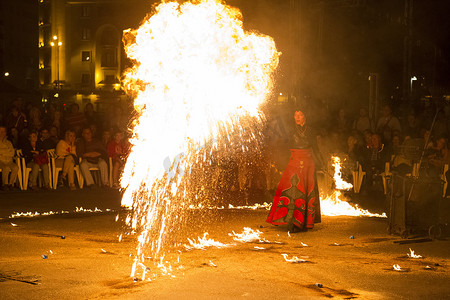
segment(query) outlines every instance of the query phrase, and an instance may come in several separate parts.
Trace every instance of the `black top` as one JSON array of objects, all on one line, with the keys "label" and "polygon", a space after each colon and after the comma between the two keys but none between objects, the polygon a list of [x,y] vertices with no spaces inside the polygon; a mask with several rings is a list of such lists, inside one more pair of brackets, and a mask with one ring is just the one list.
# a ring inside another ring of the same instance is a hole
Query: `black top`
[{"label": "black top", "polygon": [[293,149],[312,149],[316,141],[316,136],[311,127],[307,125],[301,126],[296,124],[293,129],[291,135],[290,148]]},{"label": "black top", "polygon": [[24,143],[22,151],[22,153],[25,159],[25,162],[28,163],[34,160],[35,153],[32,153],[32,151],[37,151],[40,153],[45,152],[45,150],[40,140],[38,140],[35,147],[32,147],[31,142],[29,141],[25,143]]}]

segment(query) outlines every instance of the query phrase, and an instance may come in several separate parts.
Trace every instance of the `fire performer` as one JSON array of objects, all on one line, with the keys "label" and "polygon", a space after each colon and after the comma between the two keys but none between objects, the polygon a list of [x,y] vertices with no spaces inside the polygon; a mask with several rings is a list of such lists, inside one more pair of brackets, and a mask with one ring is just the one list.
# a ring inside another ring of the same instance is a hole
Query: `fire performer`
[{"label": "fire performer", "polygon": [[314,223],[319,223],[321,219],[318,187],[316,178],[315,159],[320,165],[321,161],[317,147],[316,136],[310,126],[306,124],[306,117],[303,109],[296,108],[294,114],[295,125],[289,134],[289,143],[291,154],[289,162],[282,176],[275,194],[271,210],[266,222],[276,225],[282,225],[287,224],[289,232],[305,231],[314,227]]}]

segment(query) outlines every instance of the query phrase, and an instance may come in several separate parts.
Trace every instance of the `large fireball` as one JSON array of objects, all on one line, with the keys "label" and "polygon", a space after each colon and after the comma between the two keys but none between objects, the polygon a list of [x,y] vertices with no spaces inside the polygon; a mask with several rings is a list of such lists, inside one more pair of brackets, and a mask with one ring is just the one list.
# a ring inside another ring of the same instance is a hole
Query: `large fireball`
[{"label": "large fireball", "polygon": [[[261,121],[259,107],[266,100],[272,89],[272,74],[278,64],[279,55],[272,38],[253,32],[246,32],[243,28],[242,16],[239,10],[216,0],[189,1],[181,5],[176,2],[164,2],[157,6],[153,14],[148,17],[137,30],[128,30],[123,34],[127,56],[134,61],[134,67],[125,73],[125,88],[135,99],[135,109],[138,115],[133,124],[132,151],[128,158],[121,182],[125,192],[121,204],[132,209],[127,219],[128,224],[139,232],[139,244],[136,257],[137,262],[144,260],[144,252],[150,248],[146,255],[155,258],[162,253],[163,240],[169,238],[171,228],[182,219],[182,212],[192,202],[185,189],[192,163],[207,159],[213,150],[228,144],[220,141],[237,142],[229,138],[232,132],[245,132],[244,124]],[[255,135],[247,134],[244,139],[251,139]]]}]

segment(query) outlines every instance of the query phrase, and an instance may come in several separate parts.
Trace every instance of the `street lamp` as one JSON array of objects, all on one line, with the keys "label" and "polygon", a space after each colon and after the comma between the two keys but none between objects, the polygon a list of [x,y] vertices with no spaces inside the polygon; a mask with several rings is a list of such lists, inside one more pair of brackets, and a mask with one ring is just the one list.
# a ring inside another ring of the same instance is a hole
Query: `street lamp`
[{"label": "street lamp", "polygon": [[413,85],[413,81],[416,81],[417,79],[416,75],[415,77],[414,75],[412,78],[411,76],[410,84],[411,82],[410,87],[412,93]]},{"label": "street lamp", "polygon": [[59,49],[61,45],[62,47],[62,42],[57,40],[59,39],[58,38],[55,34],[53,37],[53,42],[52,40],[50,44],[52,47],[56,46],[56,59],[57,77],[57,89],[61,88],[60,87],[59,69]]}]

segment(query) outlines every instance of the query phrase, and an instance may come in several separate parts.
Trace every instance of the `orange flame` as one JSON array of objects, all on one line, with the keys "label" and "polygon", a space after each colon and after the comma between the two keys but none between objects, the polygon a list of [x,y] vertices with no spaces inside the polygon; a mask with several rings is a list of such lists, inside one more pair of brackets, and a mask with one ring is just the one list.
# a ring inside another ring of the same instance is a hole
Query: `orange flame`
[{"label": "orange flame", "polygon": [[415,252],[410,248],[409,247],[410,253],[407,253],[407,256],[410,258],[416,258],[414,259],[422,258],[422,256],[417,254],[415,254]]},{"label": "orange flame", "polygon": [[332,194],[325,197],[321,196],[321,214],[328,216],[361,216],[378,217],[387,218],[387,215],[385,213],[381,214],[377,214],[371,213],[367,210],[362,209],[357,206],[359,205],[353,205],[347,202],[340,199],[342,195],[339,190],[348,190],[352,188],[352,184],[347,182],[342,179],[341,166],[341,162],[339,157],[333,155],[334,177],[335,184],[336,190]]},{"label": "orange flame", "polygon": [[185,245],[186,250],[193,250],[195,249],[200,250],[204,250],[209,247],[215,247],[219,248],[228,247],[232,245],[233,244],[224,244],[220,242],[215,241],[215,240],[207,238],[208,233],[204,233],[204,234],[202,238],[198,237],[196,241],[188,238],[189,244],[190,245]]},{"label": "orange flame", "polygon": [[354,187],[353,186],[353,185],[347,182],[342,179],[341,169],[341,165],[340,158],[336,156],[333,156],[332,158],[334,163],[333,164],[333,165],[335,169],[334,173],[334,177],[336,189],[341,190],[349,190]]}]

